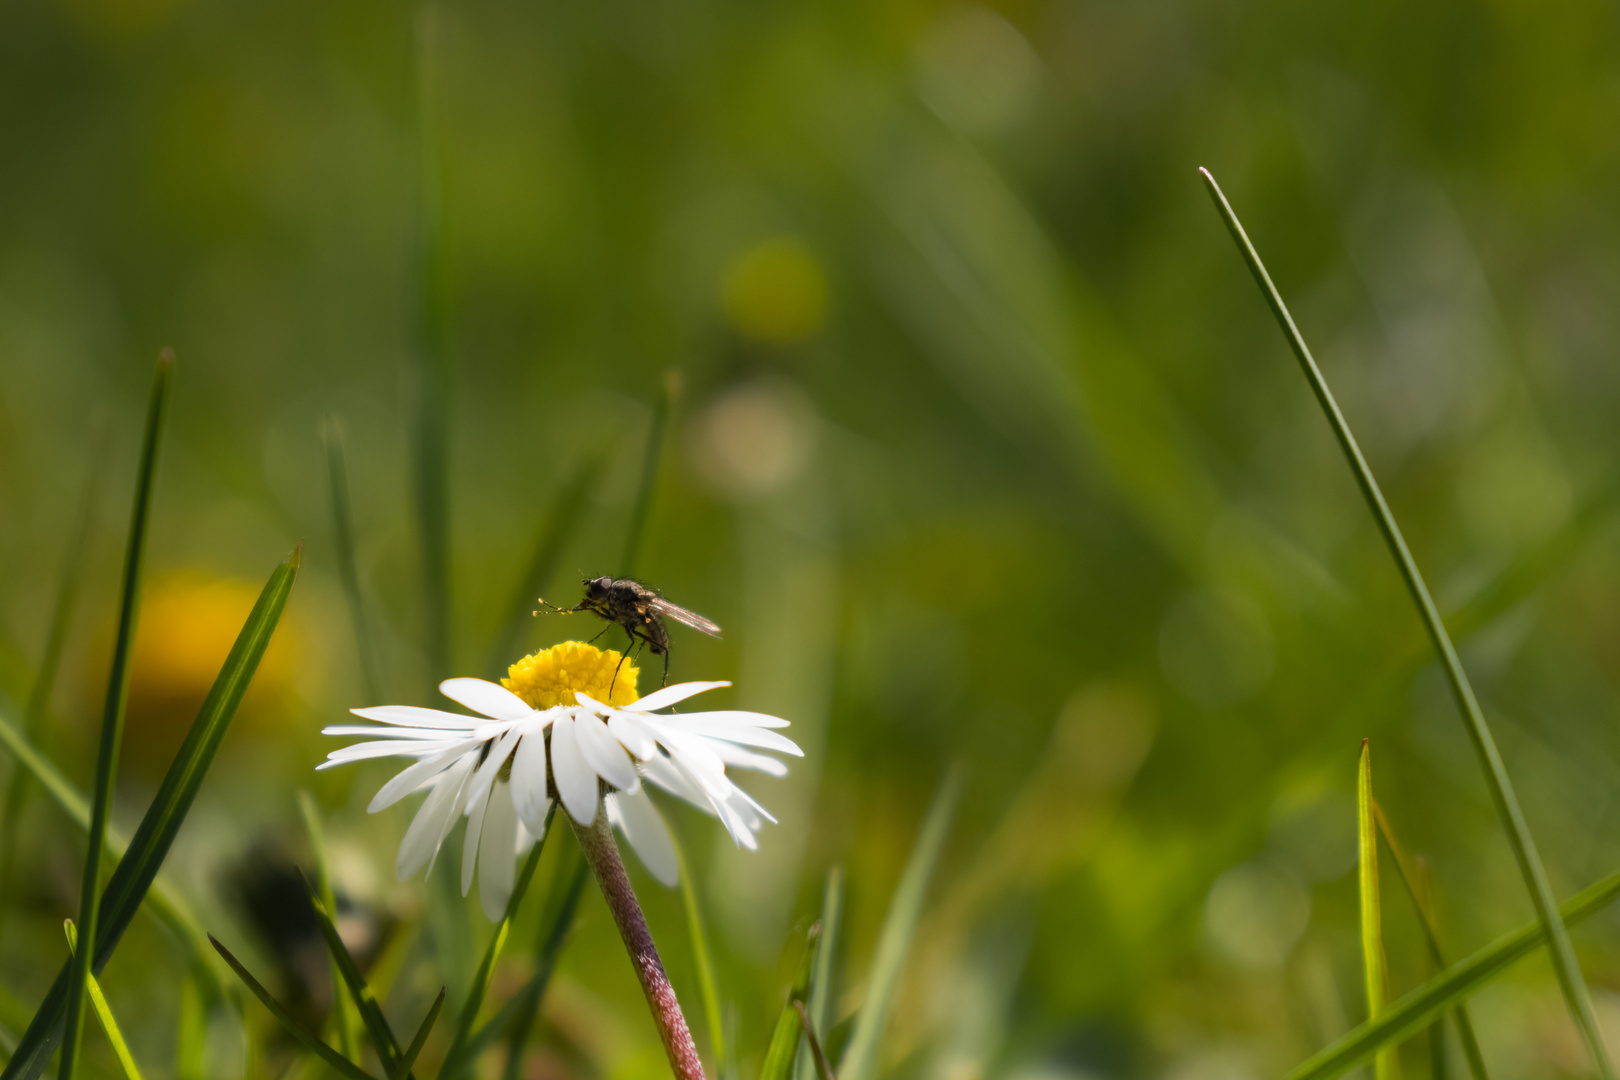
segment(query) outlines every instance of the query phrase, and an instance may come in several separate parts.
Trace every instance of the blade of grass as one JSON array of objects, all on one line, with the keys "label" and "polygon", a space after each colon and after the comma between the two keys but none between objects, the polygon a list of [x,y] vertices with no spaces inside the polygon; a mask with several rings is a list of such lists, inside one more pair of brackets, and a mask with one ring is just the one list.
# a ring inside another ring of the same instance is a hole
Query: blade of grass
[{"label": "blade of grass", "polygon": [[[1545,926],[1538,921],[1496,940],[1391,1003],[1375,1023],[1361,1024],[1295,1068],[1285,1080],[1322,1080],[1338,1076],[1369,1059],[1380,1047],[1407,1037],[1484,986],[1518,960],[1536,950],[1548,940]],[[1602,910],[1620,894],[1620,871],[1613,872],[1561,904],[1560,912],[1567,925],[1575,925]]]},{"label": "blade of grass", "polygon": [[[1372,807],[1370,752],[1370,741],[1363,739],[1358,768],[1357,798],[1358,812],[1358,872],[1360,927],[1364,982],[1369,1022],[1376,1021],[1383,1011],[1387,992],[1387,965],[1381,936],[1381,910],[1377,864],[1376,831]],[[1399,1080],[1399,1066],[1395,1045],[1389,1045],[1381,1049],[1375,1057],[1374,1069],[1376,1080]]]},{"label": "blade of grass", "polygon": [[[98,944],[97,925],[104,841],[110,814],[130,678],[129,666],[138,616],[142,572],[161,441],[174,369],[173,353],[164,349],[156,368],[149,402],[126,548],[117,630],[106,690],[80,894],[79,921],[87,941]],[[64,1080],[75,1078],[82,1035],[84,1003],[95,949],[88,948],[73,956],[59,1075]]]},{"label": "blade of grass", "polygon": [[[550,920],[547,931],[536,939],[535,974],[523,990],[510,1001],[512,1019],[503,1080],[519,1080],[526,1044],[589,876],[588,865],[576,844],[566,848],[555,879],[568,881]],[[492,1041],[503,1029],[505,1021],[497,1015],[468,1043],[468,1058],[475,1058],[486,1038]]]},{"label": "blade of grass", "polygon": [[207,1013],[203,989],[194,969],[182,983],[179,1002],[176,1044],[176,1080],[203,1080],[206,1043]]},{"label": "blade of grass", "polygon": [[[91,971],[100,973],[145,898],[185,818],[264,653],[288,599],[301,559],[301,547],[271,574],[153,800],[104,890]],[[42,1072],[62,1037],[72,968],[65,964],[19,1043],[17,1051],[0,1074],[0,1080],[31,1080]]]},{"label": "blade of grass", "polygon": [[[817,1040],[824,1040],[828,1029],[828,1011],[832,999],[833,965],[841,927],[843,880],[841,868],[834,866],[828,873],[820,919],[821,931],[818,938],[807,1003],[807,1012]],[[813,1060],[813,1047],[802,1047],[795,1071],[796,1080],[814,1080],[820,1065]]]},{"label": "blade of grass", "polygon": [[[313,796],[306,790],[300,790],[298,797],[300,811],[309,841],[317,875],[312,902],[318,897],[317,916],[329,923],[328,913],[335,913],[337,908],[329,871],[324,831]],[[361,1051],[360,1018],[356,1009],[356,1001],[340,992],[339,988],[346,980],[335,952],[330,959],[334,1021],[338,1039],[338,1049],[350,1060],[359,1063]],[[349,955],[338,938],[338,948],[346,959]],[[328,937],[328,947],[332,946],[332,939]]]},{"label": "blade of grass", "polygon": [[595,488],[601,472],[601,456],[594,456],[583,464],[563,486],[551,504],[535,544],[533,554],[515,593],[508,617],[491,650],[489,666],[493,676],[504,675],[508,666],[516,657],[525,627],[533,615],[533,604],[552,577],[558,564],[581,524],[591,491]]},{"label": "blade of grass", "polygon": [[[511,925],[537,868],[543,849],[544,839],[534,844],[520,872],[502,917],[481,960],[466,1001],[463,1005],[449,1051],[440,1072],[440,1080],[451,1080],[471,1063],[466,1048],[493,975],[495,966],[509,933]],[[551,820],[557,811],[555,801],[548,812],[545,827],[545,836],[552,836]]]},{"label": "blade of grass", "polygon": [[[23,729],[29,742],[38,742],[43,731],[49,703],[59,669],[80,588],[86,554],[107,455],[105,424],[99,424],[102,433],[95,438],[96,447],[85,481],[78,512],[63,551],[58,586],[46,640],[45,648],[26,702]],[[0,820],[0,895],[13,894],[18,829],[29,788],[27,772],[17,771],[8,779]],[[1,920],[10,905],[0,905]]]},{"label": "blade of grass", "polygon": [[355,1080],[373,1080],[368,1074],[345,1058],[292,1016],[224,945],[210,935],[210,942],[241,980],[293,1037],[342,1075]]},{"label": "blade of grass", "polygon": [[694,959],[705,1016],[709,1031],[717,1075],[724,1075],[726,1066],[721,1007],[711,954],[692,875],[680,842],[671,829],[670,839],[675,853],[689,937]]},{"label": "blade of grass", "polygon": [[1336,438],[1420,614],[1446,676],[1481,765],[1482,770],[1538,916],[1548,933],[1551,959],[1572,1018],[1603,1080],[1617,1080],[1597,1023],[1588,991],[1536,845],[1523,815],[1514,788],[1457,652],[1395,519],[1336,402],[1279,293],[1226,198],[1208,170],[1201,170],[1209,192],[1278,322]]},{"label": "blade of grass", "polygon": [[[87,984],[88,994],[106,1036],[111,1044],[122,1071],[127,1080],[141,1080],[140,1074],[118,1025],[96,979],[92,975]],[[64,921],[64,930],[71,956],[77,953],[77,932],[72,920],[68,919]]]},{"label": "blade of grass", "polygon": [[813,970],[816,944],[821,930],[819,923],[810,928],[796,977],[773,1032],[759,1075],[759,1080],[789,1080],[797,1055],[802,1032],[797,1007],[806,999]]},{"label": "blade of grass", "polygon": [[419,1027],[410,1045],[399,1061],[389,1073],[389,1080],[406,1080],[422,1050],[441,1011],[446,999],[446,989],[442,987]]},{"label": "blade of grass", "polygon": [[656,407],[649,430],[638,491],[628,529],[625,548],[620,563],[620,576],[632,576],[635,570],[655,494],[668,427],[681,390],[681,379],[678,370],[665,371],[663,382],[663,392]]},{"label": "blade of grass", "polygon": [[335,417],[329,417],[322,423],[321,432],[326,455],[335,544],[340,576],[349,609],[363,685],[369,701],[381,701],[381,686],[376,667],[376,654],[371,636],[360,585],[351,500],[345,454],[340,427]]},{"label": "blade of grass", "polygon": [[[301,877],[310,900],[318,928],[327,947],[334,974],[334,998],[352,1003],[371,1038],[385,1072],[392,1074],[401,1058],[400,1047],[373,994],[343,942],[332,920],[329,907],[308,880]],[[356,1035],[353,1051],[344,1050],[345,1057],[356,1062],[360,1042]],[[348,996],[339,993],[339,985],[347,988]]]},{"label": "blade of grass", "polygon": [[817,1076],[821,1080],[837,1080],[824,1052],[806,1005],[804,1001],[795,1001],[793,1004],[798,1014],[804,1039],[804,1043],[813,1058]]},{"label": "blade of grass", "polygon": [[950,768],[935,795],[885,917],[876,948],[864,1001],[855,1027],[838,1068],[841,1080],[872,1080],[878,1069],[878,1054],[891,1003],[910,944],[918,924],[932,874],[942,852],[955,807],[964,783],[959,767]]},{"label": "blade of grass", "polygon": [[[16,758],[18,763],[64,811],[72,822],[82,829],[88,829],[89,802],[56,767],[36,748],[30,744],[4,714],[7,704],[0,701],[0,739]],[[150,914],[190,947],[217,990],[224,990],[213,965],[219,962],[207,944],[205,932],[187,904],[162,879],[154,881],[143,902]],[[111,860],[120,859],[129,845],[116,828],[109,825],[104,841],[106,855]]]},{"label": "blade of grass", "polygon": [[[1374,820],[1394,859],[1397,871],[1419,917],[1432,962],[1437,970],[1444,971],[1448,965],[1440,939],[1437,916],[1434,907],[1432,891],[1426,884],[1426,877],[1401,846],[1379,803],[1374,798],[1372,805]],[[1452,1011],[1467,1062],[1474,1080],[1488,1080],[1488,1074],[1466,1005],[1460,1004]]]}]

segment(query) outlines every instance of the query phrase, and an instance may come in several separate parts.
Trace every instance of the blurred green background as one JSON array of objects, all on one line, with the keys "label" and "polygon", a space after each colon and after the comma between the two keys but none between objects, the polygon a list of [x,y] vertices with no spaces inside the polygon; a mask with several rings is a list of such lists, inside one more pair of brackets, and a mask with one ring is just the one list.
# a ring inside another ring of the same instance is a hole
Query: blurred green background
[{"label": "blurred green background", "polygon": [[[1360,739],[1372,738],[1375,789],[1407,847],[1427,855],[1455,953],[1530,920],[1531,909],[1460,723],[1398,577],[1293,360],[1196,177],[1203,164],[1221,180],[1323,364],[1457,636],[1561,896],[1620,865],[1620,562],[1615,551],[1620,364],[1620,29],[1613,4],[1009,0],[1006,4],[456,0],[431,9],[364,0],[211,7],[196,0],[17,0],[0,12],[0,692],[27,698],[96,445],[108,446],[83,579],[44,746],[79,784],[89,784],[145,388],[159,346],[179,356],[115,821],[133,826],[268,570],[302,539],[305,564],[286,622],[165,872],[218,934],[266,969],[276,956],[240,900],[246,862],[307,859],[294,793],[308,787],[326,808],[340,888],[375,918],[426,922],[449,891],[391,875],[408,811],[363,812],[388,766],[311,771],[332,744],[318,729],[369,700],[337,566],[321,426],[332,421],[347,452],[361,581],[384,701],[433,705],[442,674],[493,675],[527,649],[596,632],[583,621],[525,620],[511,655],[491,657],[567,485],[588,478],[544,596],[573,603],[581,575],[617,574],[656,405],[670,370],[680,385],[637,574],[726,628],[722,642],[675,629],[673,679],[735,679],[732,702],[786,716],[807,755],[787,779],[742,782],[780,818],[750,855],[697,813],[670,814],[697,867],[746,1080],[761,1054],[829,864],[846,866],[852,907],[838,1013],[856,1008],[878,926],[931,792],[949,761],[967,763],[968,786],[891,1025],[886,1061],[916,1080],[1246,1080],[1280,1073],[1363,1016],[1355,915],[1354,770]],[[534,1078],[655,1077],[663,1060],[613,928],[592,888],[528,1064]],[[81,838],[36,789],[3,897],[0,966],[14,1036],[64,955],[57,924],[76,908]],[[1475,1000],[1475,1022],[1497,1075],[1557,1077],[1586,1067],[1544,957],[1533,958]],[[183,952],[141,920],[104,979],[143,1065],[170,1076]],[[445,463],[448,644],[438,643],[421,520],[423,457]],[[680,899],[633,868],[675,982],[705,1048]],[[1602,1016],[1620,1039],[1620,918],[1609,912],[1574,932]],[[1385,874],[1388,949],[1397,993],[1427,975],[1411,907]],[[397,1007],[414,1018],[445,974],[422,962]],[[519,984],[536,921],[528,917],[497,988]],[[450,933],[489,934],[473,898]],[[211,1054],[236,1075],[219,1016]]]}]

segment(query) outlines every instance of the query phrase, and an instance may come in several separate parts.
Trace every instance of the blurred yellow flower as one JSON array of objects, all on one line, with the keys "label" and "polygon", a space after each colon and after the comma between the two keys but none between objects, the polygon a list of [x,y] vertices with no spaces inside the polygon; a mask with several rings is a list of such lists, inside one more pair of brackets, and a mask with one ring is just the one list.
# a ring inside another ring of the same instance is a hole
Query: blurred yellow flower
[{"label": "blurred yellow flower", "polygon": [[582,691],[595,700],[614,706],[625,706],[638,700],[637,684],[639,668],[626,660],[621,664],[621,653],[611,650],[601,650],[582,642],[569,641],[525,657],[509,667],[509,675],[500,682],[532,708],[546,709],[561,705],[581,704],[576,697],[576,691]]},{"label": "blurred yellow flower", "polygon": [[739,255],[725,273],[722,283],[722,304],[731,323],[740,334],[751,340],[770,345],[791,345],[807,339],[821,327],[827,315],[828,293],[825,273],[814,253],[797,239],[780,236],[760,243]]}]

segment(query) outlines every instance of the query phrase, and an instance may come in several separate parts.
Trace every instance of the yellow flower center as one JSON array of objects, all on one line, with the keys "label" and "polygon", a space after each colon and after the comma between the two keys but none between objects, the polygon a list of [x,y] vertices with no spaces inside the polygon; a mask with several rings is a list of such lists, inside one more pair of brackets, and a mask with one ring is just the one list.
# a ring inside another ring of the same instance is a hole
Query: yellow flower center
[{"label": "yellow flower center", "polygon": [[568,641],[525,657],[509,667],[509,677],[501,680],[502,684],[532,707],[539,709],[578,704],[575,691],[582,691],[597,701],[616,706],[628,705],[638,700],[637,683],[639,669],[626,659],[621,666],[621,654],[613,650],[601,650],[582,642]]}]

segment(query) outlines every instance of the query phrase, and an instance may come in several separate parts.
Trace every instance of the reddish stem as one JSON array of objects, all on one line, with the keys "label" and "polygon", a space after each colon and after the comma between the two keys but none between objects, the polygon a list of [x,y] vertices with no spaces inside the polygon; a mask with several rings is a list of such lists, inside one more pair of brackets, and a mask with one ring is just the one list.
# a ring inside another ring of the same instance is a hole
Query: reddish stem
[{"label": "reddish stem", "polygon": [[592,825],[580,826],[570,815],[569,820],[601,888],[637,974],[677,1080],[706,1080],[693,1040],[628,877],[605,813],[600,808]]}]

